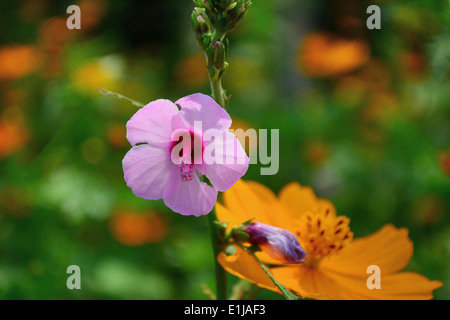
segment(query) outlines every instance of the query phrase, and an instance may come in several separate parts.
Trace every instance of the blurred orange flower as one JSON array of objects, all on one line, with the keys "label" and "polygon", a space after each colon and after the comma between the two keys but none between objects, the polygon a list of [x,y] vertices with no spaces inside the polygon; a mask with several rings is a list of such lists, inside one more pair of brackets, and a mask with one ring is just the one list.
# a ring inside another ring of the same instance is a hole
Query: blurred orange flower
[{"label": "blurred orange flower", "polygon": [[25,126],[23,122],[23,116],[19,108],[15,107],[7,107],[0,115],[0,159],[13,153],[22,148],[28,141],[29,137],[29,133]]},{"label": "blurred orange flower", "polygon": [[6,213],[10,216],[16,218],[22,218],[27,217],[30,213],[30,201],[28,195],[27,189],[23,187],[14,185],[9,183],[0,188],[0,210],[2,213]]},{"label": "blurred orange flower", "polygon": [[384,60],[377,58],[373,58],[368,61],[360,71],[359,75],[363,81],[366,86],[368,90],[377,92],[378,91],[383,91],[390,90],[392,86],[392,73]]},{"label": "blurred orange flower", "polygon": [[368,102],[364,109],[363,118],[367,121],[376,121],[384,118],[394,111],[398,105],[398,100],[394,93],[386,91],[378,90],[373,90],[368,98]]},{"label": "blurred orange flower", "polygon": [[318,140],[313,140],[308,142],[304,145],[304,149],[302,151],[307,161],[314,165],[319,166],[323,164],[329,157],[331,152],[330,147],[326,142]]},{"label": "blurred orange flower", "polygon": [[402,72],[405,78],[409,80],[417,80],[421,78],[426,74],[427,68],[427,62],[423,54],[418,52],[410,51],[411,52],[406,52],[400,55],[400,61],[402,68]]},{"label": "blurred orange flower", "polygon": [[9,45],[0,47],[0,80],[12,80],[26,76],[33,72],[38,68],[39,62],[38,56],[38,52],[35,47],[26,45]]},{"label": "blurred orange flower", "polygon": [[104,15],[106,10],[106,2],[102,0],[84,0],[79,3],[80,10],[82,13],[82,30],[88,30],[94,27],[100,22]]},{"label": "blurred orange flower", "polygon": [[44,77],[55,77],[61,75],[62,71],[62,65],[63,51],[65,47],[69,42],[74,33],[66,27],[66,22],[65,18],[53,17],[44,21],[40,27],[38,32],[40,47],[43,54],[43,68],[42,73]]},{"label": "blurred orange flower", "polygon": [[314,77],[332,77],[342,75],[350,72],[364,65],[370,59],[370,51],[368,45],[361,40],[340,38],[330,34],[318,32],[307,35],[300,44],[299,51],[297,57],[297,66],[300,72],[304,72],[307,76]]},{"label": "blurred orange flower", "polygon": [[197,53],[186,58],[179,63],[175,70],[175,76],[177,83],[185,87],[190,88],[197,88],[202,86],[208,83],[209,78],[204,54],[200,53]]},{"label": "blurred orange flower", "polygon": [[435,224],[441,221],[445,217],[446,207],[446,203],[439,194],[427,194],[415,199],[412,205],[412,209],[413,213],[412,217],[417,224],[421,226],[430,226]]},{"label": "blurred orange flower", "polygon": [[[407,229],[387,225],[372,235],[353,240],[353,234],[350,230],[348,217],[337,216],[334,206],[327,200],[317,198],[311,188],[301,186],[297,183],[290,183],[282,189],[278,197],[268,188],[256,182],[245,182],[240,180],[229,190],[224,192],[224,205],[216,204],[218,220],[227,222],[230,228],[253,218],[255,222],[261,222],[285,229],[296,235],[301,245],[307,253],[306,263],[295,265],[282,265],[262,252],[257,253],[261,261],[274,266],[269,268],[275,279],[289,289],[304,297],[325,299],[431,299],[433,290],[443,285],[440,281],[431,281],[419,274],[411,272],[399,272],[408,264],[413,252],[413,245],[409,238]],[[259,286],[278,292],[279,291],[250,255],[239,248],[236,254],[228,256],[222,252],[218,258],[219,263],[231,274],[255,283]],[[381,289],[369,289],[367,284],[370,274],[367,273],[368,267],[375,265],[381,269]]]},{"label": "blurred orange flower", "polygon": [[41,45],[51,50],[56,50],[60,49],[66,45],[70,39],[73,33],[67,27],[66,23],[66,19],[57,17],[53,17],[48,19],[44,21],[39,30],[39,37]]},{"label": "blurred orange flower", "polygon": [[131,212],[119,212],[113,216],[110,222],[110,228],[115,239],[126,245],[133,246],[142,245],[148,243],[156,243],[163,240],[167,232],[167,224],[160,214],[153,212],[142,214]]},{"label": "blurred orange flower", "polygon": [[346,76],[339,79],[336,84],[333,91],[333,95],[337,102],[339,102],[343,107],[348,108],[355,108],[363,104],[368,93],[367,85],[360,76],[350,75],[351,76]]},{"label": "blurred orange flower", "polygon": [[126,126],[122,123],[111,123],[107,128],[107,137],[109,141],[113,146],[118,147],[123,147],[128,145],[128,142],[126,138]]},{"label": "blurred orange flower", "polygon": [[450,176],[450,150],[444,152],[440,155],[440,159],[442,168],[445,173]]}]

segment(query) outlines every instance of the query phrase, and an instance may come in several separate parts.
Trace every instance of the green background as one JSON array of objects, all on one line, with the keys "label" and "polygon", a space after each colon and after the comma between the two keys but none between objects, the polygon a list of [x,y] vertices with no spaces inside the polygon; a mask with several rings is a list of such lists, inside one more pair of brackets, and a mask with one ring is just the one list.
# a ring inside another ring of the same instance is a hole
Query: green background
[{"label": "green background", "polygon": [[[38,61],[31,71],[19,76],[3,76],[0,67],[0,102],[5,124],[8,114],[19,114],[27,137],[15,150],[0,157],[0,299],[207,299],[201,284],[214,288],[212,250],[205,217],[184,217],[172,212],[160,201],[149,201],[135,197],[124,182],[121,161],[130,147],[124,139],[126,122],[136,111],[134,105],[98,94],[98,84],[144,103],[160,98],[173,100],[197,92],[210,93],[206,69],[191,27],[192,2],[177,0],[133,1],[81,1],[81,30],[69,30],[62,24],[67,18],[66,9],[73,1],[1,1],[0,9],[0,50],[13,45],[27,46],[37,52],[29,60]],[[443,160],[450,152],[450,84],[449,80],[450,36],[450,10],[448,1],[333,1],[255,0],[247,15],[230,36],[229,70],[224,74],[224,88],[232,95],[228,111],[234,120],[252,129],[280,129],[280,169],[275,176],[260,176],[260,164],[251,165],[244,179],[259,181],[276,192],[291,181],[312,186],[318,196],[330,199],[336,206],[338,214],[349,216],[355,237],[371,234],[388,223],[407,228],[414,245],[414,255],[406,269],[443,282],[444,286],[434,291],[436,299],[450,299],[450,170]],[[298,65],[299,47],[310,32],[325,32],[341,38],[358,37],[370,47],[370,60],[360,66],[337,75],[309,78]],[[118,241],[111,226],[112,217],[123,211],[144,215],[155,211],[167,225],[167,232],[161,241],[132,246]],[[381,30],[368,30],[365,25],[366,7],[377,3],[381,9]],[[68,290],[66,268],[73,263],[81,268],[81,290]],[[378,100],[374,110],[370,98],[373,92],[367,81],[380,85],[393,104]],[[358,79],[364,89],[342,86],[344,79]],[[260,299],[282,299],[278,294],[262,291],[256,297]],[[342,21],[347,15],[355,24],[350,28]],[[380,68],[365,68],[375,61]],[[0,139],[12,139],[4,133]]]}]

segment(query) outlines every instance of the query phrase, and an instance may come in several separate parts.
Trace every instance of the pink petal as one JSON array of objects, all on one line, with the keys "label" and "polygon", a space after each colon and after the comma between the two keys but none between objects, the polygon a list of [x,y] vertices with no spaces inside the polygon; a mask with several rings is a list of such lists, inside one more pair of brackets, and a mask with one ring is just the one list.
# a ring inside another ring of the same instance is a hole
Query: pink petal
[{"label": "pink petal", "polygon": [[131,189],[136,196],[146,199],[155,200],[163,198],[163,193],[169,177],[171,170],[174,166],[170,158],[168,151],[164,148],[154,147],[147,144],[132,147],[125,156],[122,163],[123,167],[125,181],[127,182],[127,186]]},{"label": "pink petal", "polygon": [[175,212],[185,215],[190,215],[199,216],[207,214],[213,210],[217,197],[218,191],[207,184],[199,180],[198,176],[194,172],[193,179],[189,181],[182,181],[179,167],[173,168],[164,193],[164,203]]},{"label": "pink petal", "polygon": [[159,99],[148,104],[136,112],[127,123],[127,138],[131,145],[135,146],[138,143],[147,143],[156,146],[167,146],[170,142],[171,138],[173,117],[179,113],[177,106],[171,101],[163,99]]},{"label": "pink petal", "polygon": [[249,166],[249,159],[236,136],[228,131],[223,134],[223,140],[209,142],[215,144],[214,152],[215,159],[220,161],[220,163],[210,163],[213,161],[207,151],[203,154],[204,162],[202,165],[202,170],[217,191],[223,191],[227,190],[239,180],[246,172]]},{"label": "pink petal", "polygon": [[203,130],[214,128],[223,131],[228,130],[232,122],[229,114],[214,101],[210,96],[200,93],[196,93],[182,98],[175,102],[182,107],[180,112],[186,123],[190,128],[194,128],[194,121],[201,121]]}]

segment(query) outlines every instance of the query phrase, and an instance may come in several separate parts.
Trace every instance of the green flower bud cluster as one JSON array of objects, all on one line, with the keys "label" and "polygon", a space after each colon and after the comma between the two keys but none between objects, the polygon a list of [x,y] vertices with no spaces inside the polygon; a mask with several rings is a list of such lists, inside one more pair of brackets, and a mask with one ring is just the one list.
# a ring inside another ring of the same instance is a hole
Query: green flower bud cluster
[{"label": "green flower bud cluster", "polygon": [[[229,43],[226,37],[227,33],[233,30],[246,13],[249,6],[252,4],[250,0],[194,0],[195,7],[191,16],[193,29],[196,37],[199,44],[206,54],[207,63],[210,79],[213,81],[220,81],[221,77],[228,67],[227,59],[229,48]],[[223,90],[219,87],[221,97],[216,97],[224,102],[224,108],[229,98],[225,94]]]},{"label": "green flower bud cluster", "polygon": [[197,6],[194,11],[207,16],[205,17],[210,27],[222,33],[226,33],[232,31],[234,28],[244,16],[248,8],[251,4],[251,0],[194,0],[194,2]]}]

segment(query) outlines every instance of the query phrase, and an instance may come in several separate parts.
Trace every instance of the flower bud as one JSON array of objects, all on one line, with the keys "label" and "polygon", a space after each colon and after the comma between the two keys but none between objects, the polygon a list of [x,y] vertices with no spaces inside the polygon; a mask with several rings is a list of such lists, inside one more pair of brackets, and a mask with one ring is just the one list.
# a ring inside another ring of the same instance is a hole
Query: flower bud
[{"label": "flower bud", "polygon": [[210,45],[213,34],[211,33],[206,33],[201,36],[200,43],[202,47],[206,49],[208,54],[209,54],[208,48]]},{"label": "flower bud", "polygon": [[205,20],[203,16],[196,10],[194,10],[191,16],[193,29],[198,39],[199,38],[200,39],[202,35],[207,33],[211,30],[208,24]]},{"label": "flower bud", "polygon": [[294,264],[303,262],[306,257],[306,253],[300,245],[296,236],[286,230],[262,223],[255,222],[243,226],[242,231],[246,232],[249,236],[248,242],[254,245],[257,245],[266,253],[273,258],[287,264]]},{"label": "flower bud", "polygon": [[251,1],[241,0],[239,0],[231,5],[228,9],[226,13],[228,21],[228,27],[231,31],[236,26],[243,17],[245,15],[246,11],[251,4]]},{"label": "flower bud", "polygon": [[214,64],[215,64],[219,67],[217,68],[222,68],[226,58],[226,50],[224,42],[218,41],[213,45],[213,58]]},{"label": "flower bud", "polygon": [[224,68],[227,51],[224,42],[220,41],[216,41],[214,44],[210,45],[206,48],[206,50],[209,60],[210,66],[219,71],[223,69]]},{"label": "flower bud", "polygon": [[233,5],[228,8],[227,9],[227,13],[229,18],[235,20],[243,13],[244,13],[245,9],[246,9],[245,4],[243,0],[240,0],[240,1],[233,3]]}]

